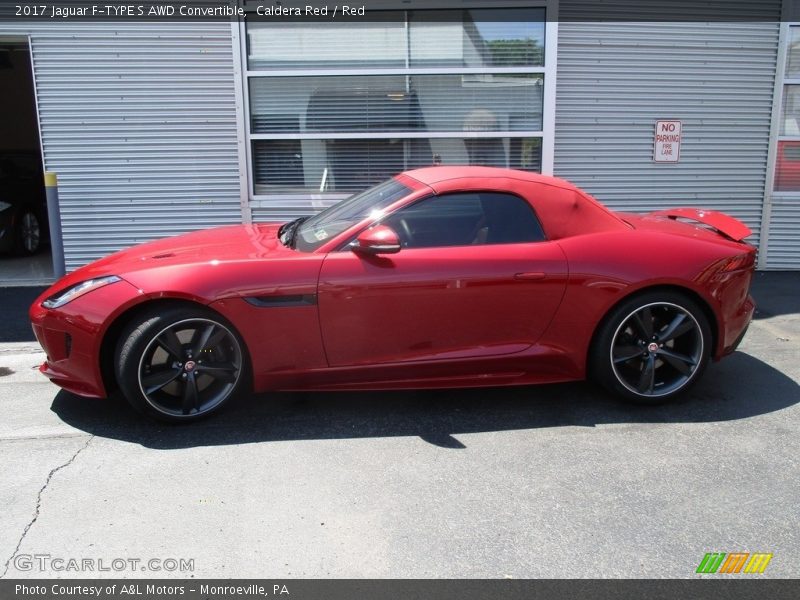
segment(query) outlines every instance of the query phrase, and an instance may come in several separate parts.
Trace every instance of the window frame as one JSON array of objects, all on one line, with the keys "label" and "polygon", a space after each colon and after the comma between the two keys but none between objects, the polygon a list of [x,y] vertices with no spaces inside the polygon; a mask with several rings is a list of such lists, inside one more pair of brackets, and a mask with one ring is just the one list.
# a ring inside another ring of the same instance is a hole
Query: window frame
[{"label": "window frame", "polygon": [[792,3],[783,2],[777,42],[777,52],[772,100],[772,114],[770,126],[766,171],[759,231],[758,252],[756,269],[767,269],[772,215],[774,206],[796,202],[800,192],[796,191],[776,191],[779,142],[786,141],[800,141],[800,136],[786,136],[779,134],[783,128],[784,85],[800,84],[800,78],[786,78],[790,39],[790,27],[800,27],[800,21],[796,20],[800,13]]},{"label": "window frame", "polygon": [[789,134],[781,133],[785,127],[784,112],[787,100],[787,90],[789,86],[797,86],[800,90],[800,77],[789,77],[786,73],[790,52],[791,30],[796,29],[800,32],[800,22],[786,22],[782,24],[786,29],[784,38],[782,42],[784,56],[782,61],[778,61],[775,87],[778,91],[778,104],[776,112],[778,123],[774,138],[774,156],[771,162],[773,166],[773,172],[768,174],[768,179],[765,186],[770,190],[771,197],[777,198],[796,197],[800,194],[800,190],[778,190],[776,185],[778,180],[778,164],[780,160],[779,153],[782,147],[782,142],[800,142],[800,134]]},{"label": "window frame", "polygon": [[[544,66],[486,67],[414,67],[407,63],[403,68],[354,68],[274,69],[266,70],[250,69],[248,57],[246,19],[233,25],[234,37],[238,37],[237,51],[240,68],[237,72],[238,84],[242,99],[242,112],[240,121],[244,127],[239,149],[244,151],[246,168],[241,182],[247,186],[242,192],[243,203],[247,197],[246,217],[250,217],[253,209],[270,209],[278,199],[298,205],[298,214],[310,214],[352,195],[352,192],[287,191],[256,194],[253,149],[253,140],[324,139],[378,139],[497,138],[541,138],[540,173],[547,175],[553,175],[555,115],[556,60],[558,25],[553,16],[558,14],[558,0],[504,0],[496,4],[475,0],[464,0],[457,10],[517,8],[544,9]],[[473,132],[455,131],[419,132],[355,132],[322,134],[318,132],[257,134],[251,132],[250,78],[368,75],[456,75],[487,74],[533,74],[543,76],[542,105],[542,125],[540,130]],[[454,9],[448,2],[413,0],[404,2],[387,0],[371,10],[405,11],[406,29],[409,22],[408,11],[430,9]]]}]

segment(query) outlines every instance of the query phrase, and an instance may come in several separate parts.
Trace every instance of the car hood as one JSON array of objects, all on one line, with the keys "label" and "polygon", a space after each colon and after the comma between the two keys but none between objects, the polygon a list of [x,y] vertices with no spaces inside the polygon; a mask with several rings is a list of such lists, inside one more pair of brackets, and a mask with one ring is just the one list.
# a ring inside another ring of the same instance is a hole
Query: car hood
[{"label": "car hood", "polygon": [[146,281],[152,281],[157,273],[163,287],[169,287],[170,278],[192,271],[228,265],[252,265],[255,260],[261,263],[265,261],[294,260],[308,255],[286,247],[276,238],[280,224],[253,224],[221,227],[204,230],[140,244],[112,254],[78,269],[60,280],[50,291],[55,292],[88,279],[110,275],[117,275],[140,287],[151,287],[141,284]]},{"label": "car hood", "polygon": [[290,255],[297,255],[297,251],[286,247],[276,238],[280,224],[254,224],[219,227],[171,237],[137,245],[110,255],[87,266],[105,270],[117,274],[140,270],[154,266],[205,263],[213,261],[224,262],[233,260],[256,259],[260,260]]}]

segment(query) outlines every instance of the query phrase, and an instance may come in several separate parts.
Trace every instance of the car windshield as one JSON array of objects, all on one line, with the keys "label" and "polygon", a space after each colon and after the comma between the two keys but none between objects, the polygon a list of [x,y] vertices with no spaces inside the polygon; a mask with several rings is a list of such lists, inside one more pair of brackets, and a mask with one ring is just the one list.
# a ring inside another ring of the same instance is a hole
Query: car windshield
[{"label": "car windshield", "polygon": [[411,189],[395,180],[391,179],[342,201],[328,208],[300,224],[294,237],[296,249],[306,252],[312,251],[320,246],[327,240],[335,236],[368,217],[377,218],[383,215],[383,210],[412,191]]}]

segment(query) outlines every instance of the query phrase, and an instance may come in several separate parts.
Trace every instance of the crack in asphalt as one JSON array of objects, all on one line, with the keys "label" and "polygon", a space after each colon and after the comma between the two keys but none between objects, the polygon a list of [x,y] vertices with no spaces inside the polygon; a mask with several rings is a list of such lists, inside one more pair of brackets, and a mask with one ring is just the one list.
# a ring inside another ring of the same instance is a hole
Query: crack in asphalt
[{"label": "crack in asphalt", "polygon": [[3,571],[0,575],[0,579],[4,579],[9,570],[10,565],[12,561],[17,555],[24,540],[32,527],[38,519],[40,514],[43,494],[48,487],[53,477],[56,473],[69,466],[75,461],[79,454],[85,450],[93,439],[93,435],[87,439],[86,443],[77,450],[73,454],[66,462],[53,468],[48,474],[45,482],[38,492],[36,505],[33,517],[25,527],[19,539],[13,552],[4,565]]}]

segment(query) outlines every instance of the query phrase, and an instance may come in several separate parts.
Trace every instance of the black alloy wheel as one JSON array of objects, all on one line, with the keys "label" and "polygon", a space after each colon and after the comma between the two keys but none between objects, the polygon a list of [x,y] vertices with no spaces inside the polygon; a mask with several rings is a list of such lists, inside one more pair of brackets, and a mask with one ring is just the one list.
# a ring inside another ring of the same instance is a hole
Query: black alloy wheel
[{"label": "black alloy wheel", "polygon": [[711,332],[707,317],[694,301],[679,293],[665,292],[659,295],[647,294],[625,302],[612,313],[601,328],[593,347],[590,367],[596,378],[610,390],[630,400],[647,403],[655,403],[666,400],[688,389],[698,378],[706,366],[711,352]]},{"label": "black alloy wheel", "polygon": [[187,421],[202,417],[216,411],[237,392],[244,378],[246,361],[241,340],[230,325],[220,317],[201,308],[179,309],[136,321],[123,336],[117,352],[117,378],[123,393],[133,406],[151,416],[168,421]]},{"label": "black alloy wheel", "polygon": [[41,246],[41,228],[39,220],[35,213],[29,210],[25,210],[21,215],[18,224],[16,235],[16,245],[18,254],[30,256],[37,253]]}]

